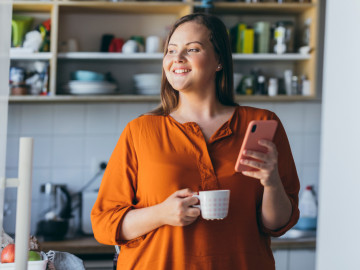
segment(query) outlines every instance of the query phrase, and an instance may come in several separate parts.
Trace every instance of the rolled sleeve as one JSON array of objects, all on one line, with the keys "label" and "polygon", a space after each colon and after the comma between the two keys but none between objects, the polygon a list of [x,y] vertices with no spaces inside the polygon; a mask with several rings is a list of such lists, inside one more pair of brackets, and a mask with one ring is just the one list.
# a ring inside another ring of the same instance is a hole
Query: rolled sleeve
[{"label": "rolled sleeve", "polygon": [[[292,207],[292,214],[287,224],[280,228],[276,230],[271,230],[264,226],[262,222],[260,222],[260,229],[262,232],[263,233],[273,237],[278,237],[284,234],[289,230],[297,223],[299,216],[299,212],[297,204],[294,201],[291,197],[289,197]],[[261,220],[261,211],[259,214],[259,220]]]},{"label": "rolled sleeve", "polygon": [[277,114],[272,113],[271,119],[275,119],[278,123],[277,131],[274,138],[274,142],[277,147],[278,153],[278,164],[279,174],[285,191],[291,203],[292,209],[292,213],[290,218],[286,225],[276,230],[271,230],[267,228],[262,224],[261,219],[261,215],[259,216],[260,224],[260,230],[264,233],[274,237],[278,237],[284,234],[296,224],[299,218],[298,200],[298,195],[300,187],[299,180],[294,160],[292,154],[289,142],[284,128],[280,120],[276,115]]},{"label": "rolled sleeve", "polygon": [[125,241],[120,238],[121,225],[124,217],[131,209],[136,208],[137,173],[137,158],[131,132],[130,122],[125,128],[119,139],[117,144],[110,158],[101,183],[97,199],[92,209],[91,216],[92,226],[95,238],[98,242],[109,245],[130,245],[139,241],[141,238],[134,239],[129,241]]}]

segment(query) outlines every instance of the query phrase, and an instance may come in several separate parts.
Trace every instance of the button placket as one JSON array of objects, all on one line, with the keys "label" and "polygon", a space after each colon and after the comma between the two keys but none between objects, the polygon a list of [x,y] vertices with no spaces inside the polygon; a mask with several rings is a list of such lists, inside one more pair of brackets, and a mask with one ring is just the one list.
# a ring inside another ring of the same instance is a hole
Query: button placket
[{"label": "button placket", "polygon": [[195,154],[198,160],[197,164],[201,179],[200,190],[210,190],[219,189],[219,183],[214,171],[211,159],[208,151],[207,144],[199,126],[195,123],[188,123],[186,127],[191,135],[192,135],[194,147]]}]

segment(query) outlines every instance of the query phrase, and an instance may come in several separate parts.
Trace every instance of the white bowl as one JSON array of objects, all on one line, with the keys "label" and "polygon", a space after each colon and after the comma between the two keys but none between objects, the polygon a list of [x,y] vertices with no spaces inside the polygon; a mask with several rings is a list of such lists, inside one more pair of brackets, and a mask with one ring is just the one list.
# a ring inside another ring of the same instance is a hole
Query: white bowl
[{"label": "white bowl", "polygon": [[151,86],[149,87],[137,87],[137,94],[144,95],[160,95],[160,87],[155,87]]},{"label": "white bowl", "polygon": [[140,74],[135,74],[133,77],[135,83],[141,84],[146,83],[146,84],[157,85],[155,84],[161,83],[161,74],[149,73],[144,73]]},{"label": "white bowl", "polygon": [[[42,260],[40,261],[29,261],[28,264],[28,270],[46,270],[46,268],[48,260]],[[0,262],[0,269],[3,270],[15,270],[15,263],[7,263],[1,264]]]}]

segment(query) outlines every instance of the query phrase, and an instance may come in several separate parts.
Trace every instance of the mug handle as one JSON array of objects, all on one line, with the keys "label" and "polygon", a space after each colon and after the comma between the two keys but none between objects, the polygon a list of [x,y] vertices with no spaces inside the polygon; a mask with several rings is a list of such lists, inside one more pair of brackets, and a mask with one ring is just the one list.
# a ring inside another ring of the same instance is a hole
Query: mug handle
[{"label": "mug handle", "polygon": [[[201,211],[201,206],[199,205],[192,205],[192,207],[195,207],[200,209]],[[193,195],[191,196],[194,197],[195,197],[199,199],[200,202],[200,196],[195,194]]]}]

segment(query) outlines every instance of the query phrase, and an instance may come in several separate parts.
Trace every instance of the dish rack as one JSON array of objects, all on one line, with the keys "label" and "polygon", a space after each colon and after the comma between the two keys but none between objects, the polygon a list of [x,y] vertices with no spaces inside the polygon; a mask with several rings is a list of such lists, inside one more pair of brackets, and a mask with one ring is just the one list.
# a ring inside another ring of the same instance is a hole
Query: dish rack
[{"label": "dish rack", "polygon": [[0,243],[2,243],[3,219],[4,207],[5,187],[17,187],[17,206],[16,210],[15,251],[15,270],[28,270],[28,251],[30,231],[31,203],[32,170],[33,158],[33,138],[27,137],[20,137],[18,175],[18,178],[0,178]]}]

